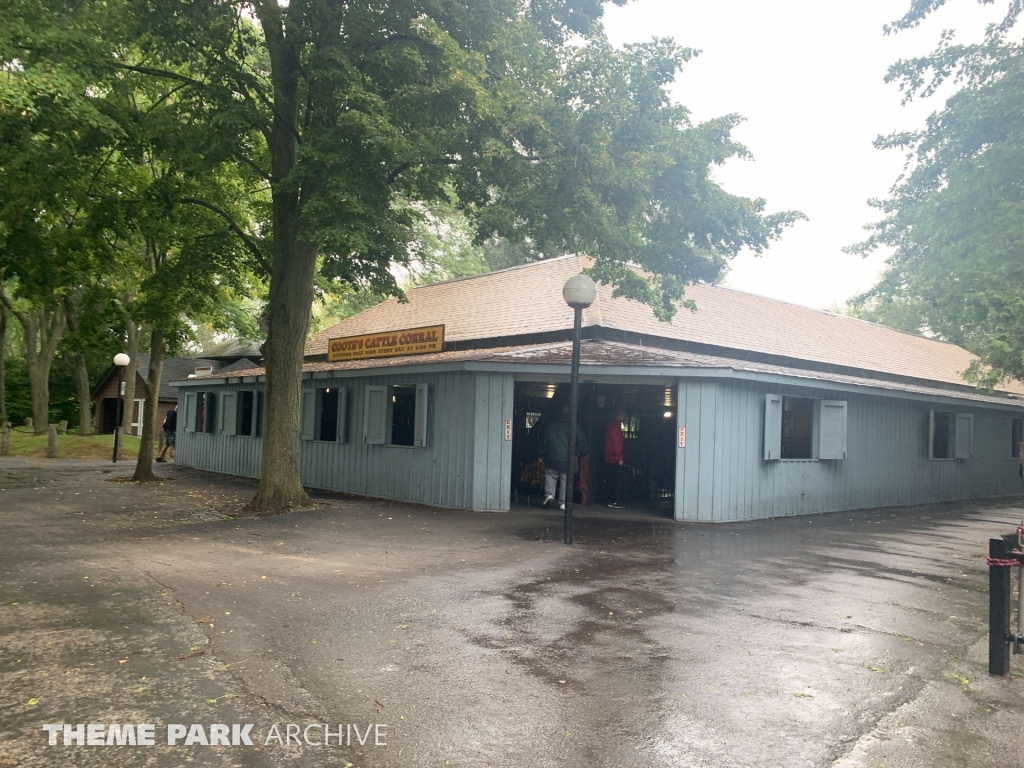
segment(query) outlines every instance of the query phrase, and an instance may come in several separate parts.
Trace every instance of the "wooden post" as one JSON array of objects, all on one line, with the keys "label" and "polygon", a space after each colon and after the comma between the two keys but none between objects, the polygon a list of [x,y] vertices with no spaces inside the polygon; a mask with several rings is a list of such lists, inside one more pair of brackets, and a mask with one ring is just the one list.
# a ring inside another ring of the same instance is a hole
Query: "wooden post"
[{"label": "wooden post", "polygon": [[65,435],[67,434],[68,426],[68,420],[63,420],[58,423],[57,430],[58,434]]},{"label": "wooden post", "polygon": [[10,454],[10,437],[11,431],[10,422],[4,422],[0,431],[0,456],[5,456]]},{"label": "wooden post", "polygon": [[47,458],[57,458],[57,425],[53,424],[48,425]]},{"label": "wooden post", "polygon": [[34,430],[34,421],[33,417],[26,417],[25,422],[25,427],[29,430]]}]

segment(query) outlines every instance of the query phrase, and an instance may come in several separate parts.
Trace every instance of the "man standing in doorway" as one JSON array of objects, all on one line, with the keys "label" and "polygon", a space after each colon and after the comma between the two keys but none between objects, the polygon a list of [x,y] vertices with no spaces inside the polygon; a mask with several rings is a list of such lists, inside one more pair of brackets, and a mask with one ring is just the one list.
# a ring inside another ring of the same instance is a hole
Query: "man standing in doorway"
[{"label": "man standing in doorway", "polygon": [[[545,498],[543,506],[547,507],[554,501],[557,490],[559,507],[564,510],[565,506],[567,475],[569,464],[569,407],[566,405],[561,407],[561,414],[558,420],[549,427],[542,437],[539,446],[539,452],[545,468]],[[589,451],[586,435],[581,428],[577,425],[576,438],[576,459],[585,456]]]},{"label": "man standing in doorway", "polygon": [[164,442],[163,448],[155,461],[163,463],[166,462],[165,454],[167,453],[168,449],[174,447],[176,435],[177,405],[175,405],[167,414],[162,426]]},{"label": "man standing in doorway", "polygon": [[608,481],[608,508],[623,509],[622,499],[625,472],[624,457],[624,437],[621,426],[628,416],[623,410],[618,410],[605,426],[604,437],[604,459]]}]

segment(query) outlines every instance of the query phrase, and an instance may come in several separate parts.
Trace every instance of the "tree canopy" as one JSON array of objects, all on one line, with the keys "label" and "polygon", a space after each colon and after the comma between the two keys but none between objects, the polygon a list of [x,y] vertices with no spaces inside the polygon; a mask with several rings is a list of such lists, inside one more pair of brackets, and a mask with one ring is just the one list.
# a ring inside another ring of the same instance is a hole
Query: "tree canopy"
[{"label": "tree canopy", "polygon": [[[156,111],[121,109],[101,113],[127,135],[148,137],[132,159],[152,155],[162,172],[139,198],[148,205],[193,206],[215,218],[270,284],[266,311],[267,415],[258,508],[305,502],[298,472],[298,394],[303,350],[316,288],[387,295],[400,291],[395,266],[417,269],[417,246],[433,205],[450,205],[466,220],[477,246],[500,244],[505,259],[522,243],[529,243],[529,257],[584,251],[595,257],[594,274],[631,298],[646,302],[664,319],[672,316],[688,282],[718,279],[729,257],[746,248],[759,252],[800,216],[792,211],[768,215],[764,201],[730,195],[714,179],[714,167],[748,152],[730,136],[739,119],[735,114],[696,125],[666,90],[696,52],[664,39],[618,49],[609,44],[600,25],[604,0],[290,0],[113,0],[104,4],[3,0],[11,26],[8,67],[21,71],[24,61],[82,60],[104,85],[73,89],[86,103],[134,84]],[[234,165],[241,195],[221,201],[189,191],[198,170]],[[168,121],[159,132],[144,129],[157,118]],[[140,214],[134,220],[136,229],[157,219]],[[640,277],[629,265],[642,266],[651,280]]]},{"label": "tree canopy", "polygon": [[[1024,200],[1024,46],[1011,36],[1022,6],[1012,2],[1003,21],[991,27],[982,43],[958,45],[952,32],[944,33],[935,51],[923,57],[897,62],[890,69],[886,79],[899,83],[907,99],[933,95],[942,84],[952,81],[961,86],[920,130],[880,137],[875,145],[883,149],[897,148],[907,153],[907,168],[887,200],[873,202],[883,214],[867,240],[850,250],[867,254],[888,245],[893,251],[880,284],[853,302],[861,314],[914,331],[925,330],[974,351],[981,360],[965,373],[968,379],[989,387],[1005,377],[1024,378]],[[945,0],[917,0],[907,15],[889,27],[893,31],[913,26]]]}]

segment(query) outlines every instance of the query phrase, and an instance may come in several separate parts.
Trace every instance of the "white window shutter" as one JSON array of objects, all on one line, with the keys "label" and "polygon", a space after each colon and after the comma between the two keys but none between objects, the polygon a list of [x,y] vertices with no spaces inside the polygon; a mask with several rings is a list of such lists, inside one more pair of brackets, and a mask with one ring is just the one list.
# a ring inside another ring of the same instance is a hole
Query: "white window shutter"
[{"label": "white window shutter", "polygon": [[818,458],[822,460],[845,460],[847,451],[847,401],[835,401],[825,400],[820,402],[819,425]]},{"label": "white window shutter", "polygon": [[346,387],[339,387],[338,391],[337,433],[336,442],[346,442],[347,437],[348,391]]},{"label": "white window shutter", "polygon": [[427,429],[428,399],[429,385],[425,384],[416,384],[416,391],[415,412],[414,423],[414,441],[413,443],[415,447],[427,447]]},{"label": "white window shutter", "polygon": [[196,394],[185,394],[181,411],[178,416],[179,422],[183,424],[185,432],[195,432],[195,426]]},{"label": "white window shutter", "polygon": [[316,394],[315,390],[307,390],[303,389],[301,393],[301,440],[313,440],[315,435],[315,418]]},{"label": "white window shutter", "polygon": [[389,435],[390,421],[387,417],[389,409],[389,387],[385,386],[370,385],[366,387],[364,418],[364,441],[368,444],[387,444]]},{"label": "white window shutter", "polygon": [[935,459],[934,451],[936,430],[936,411],[933,409],[929,411],[928,434],[928,459]]},{"label": "white window shutter", "polygon": [[968,459],[973,457],[974,445],[974,414],[956,413],[956,420],[955,447],[955,458],[960,459]]},{"label": "white window shutter", "polygon": [[220,432],[227,435],[233,435],[237,434],[237,393],[225,393],[222,397],[222,402],[220,412]]},{"label": "white window shutter", "polygon": [[764,460],[779,460],[781,456],[782,418],[782,396],[767,393],[765,405],[764,440]]}]

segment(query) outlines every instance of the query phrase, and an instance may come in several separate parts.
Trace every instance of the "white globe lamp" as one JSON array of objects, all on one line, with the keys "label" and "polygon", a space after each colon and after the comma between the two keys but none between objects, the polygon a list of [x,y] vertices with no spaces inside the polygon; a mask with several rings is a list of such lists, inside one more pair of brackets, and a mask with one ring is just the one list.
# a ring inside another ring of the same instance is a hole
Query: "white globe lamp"
[{"label": "white globe lamp", "polygon": [[563,298],[570,307],[577,308],[586,308],[593,304],[597,297],[597,286],[591,278],[583,274],[579,274],[568,279],[563,288]]}]

